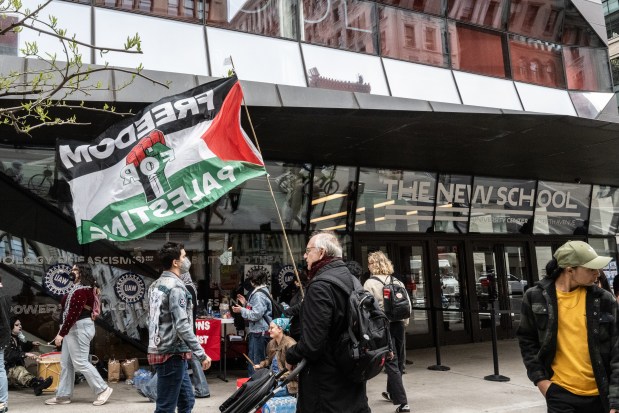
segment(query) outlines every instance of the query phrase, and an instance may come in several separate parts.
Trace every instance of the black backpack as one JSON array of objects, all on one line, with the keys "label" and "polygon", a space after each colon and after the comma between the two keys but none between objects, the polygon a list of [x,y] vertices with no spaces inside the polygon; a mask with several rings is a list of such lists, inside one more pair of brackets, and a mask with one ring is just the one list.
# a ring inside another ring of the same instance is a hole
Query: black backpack
[{"label": "black backpack", "polygon": [[374,276],[370,278],[380,282],[383,286],[383,302],[385,315],[389,318],[390,321],[400,321],[409,318],[411,314],[411,307],[408,293],[404,287],[394,282],[392,275],[390,278],[390,283],[385,283],[378,278]]},{"label": "black backpack", "polygon": [[328,282],[336,286],[344,292],[348,298],[348,307],[346,311],[348,329],[341,334],[334,349],[335,359],[342,370],[347,372],[347,378],[356,383],[367,381],[380,373],[391,350],[391,339],[389,331],[389,320],[380,308],[371,293],[363,289],[358,280],[351,275],[348,282],[338,277],[325,274],[320,279]]},{"label": "black backpack", "polygon": [[255,292],[260,292],[268,297],[271,303],[272,318],[269,320],[267,315],[265,314],[263,318],[267,321],[268,325],[274,319],[280,318],[284,316],[284,307],[280,303],[276,302],[268,291],[264,289],[260,288]]}]

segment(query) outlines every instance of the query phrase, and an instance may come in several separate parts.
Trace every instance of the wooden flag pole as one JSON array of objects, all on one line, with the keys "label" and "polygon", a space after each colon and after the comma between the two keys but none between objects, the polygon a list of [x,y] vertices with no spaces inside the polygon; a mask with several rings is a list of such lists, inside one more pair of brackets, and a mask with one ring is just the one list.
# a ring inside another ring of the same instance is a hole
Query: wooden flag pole
[{"label": "wooden flag pole", "polygon": [[[300,289],[302,300],[304,297],[304,289],[300,279],[297,266],[291,248],[290,243],[288,239],[286,230],[280,210],[274,195],[268,172],[267,171],[266,178],[267,184],[276,209],[277,214],[282,230],[285,242],[293,267],[294,273]],[[257,149],[262,156],[262,153],[249,111],[245,99],[244,92],[243,94],[243,104]],[[233,61],[232,56],[229,57],[233,72],[236,74],[236,70]],[[265,165],[265,171],[266,169],[266,163]]]}]

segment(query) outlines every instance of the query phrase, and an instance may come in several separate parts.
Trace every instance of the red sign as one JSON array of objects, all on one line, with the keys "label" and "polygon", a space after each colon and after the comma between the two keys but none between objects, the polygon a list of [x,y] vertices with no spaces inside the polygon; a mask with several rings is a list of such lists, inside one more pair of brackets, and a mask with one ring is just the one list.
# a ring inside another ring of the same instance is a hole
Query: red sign
[{"label": "red sign", "polygon": [[215,319],[199,319],[195,321],[196,329],[196,335],[199,342],[209,357],[214,361],[220,361],[221,339],[221,320]]}]

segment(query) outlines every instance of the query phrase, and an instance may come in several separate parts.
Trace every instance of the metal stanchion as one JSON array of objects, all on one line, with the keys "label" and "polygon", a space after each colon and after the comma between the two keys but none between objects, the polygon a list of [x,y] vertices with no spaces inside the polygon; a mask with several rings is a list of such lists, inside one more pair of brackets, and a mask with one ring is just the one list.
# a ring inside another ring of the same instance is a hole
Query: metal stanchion
[{"label": "metal stanchion", "polygon": [[439,335],[438,328],[438,312],[434,304],[433,294],[429,294],[430,300],[431,301],[430,310],[432,312],[433,324],[433,337],[436,353],[436,364],[431,366],[427,367],[428,370],[441,371],[446,371],[450,370],[450,367],[441,364],[440,345]]},{"label": "metal stanchion", "polygon": [[484,379],[490,381],[505,382],[510,381],[510,378],[499,374],[498,353],[497,344],[496,321],[496,313],[494,307],[494,300],[490,300],[491,310],[490,314],[491,326],[490,325],[491,330],[492,342],[493,354],[494,374],[490,375],[484,377]]}]

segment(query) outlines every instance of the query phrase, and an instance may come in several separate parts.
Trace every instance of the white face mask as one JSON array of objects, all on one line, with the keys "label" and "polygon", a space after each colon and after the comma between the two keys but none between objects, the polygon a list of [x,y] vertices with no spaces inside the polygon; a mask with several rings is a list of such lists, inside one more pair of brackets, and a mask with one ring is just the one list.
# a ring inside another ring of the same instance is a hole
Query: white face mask
[{"label": "white face mask", "polygon": [[191,266],[191,262],[188,257],[185,257],[182,262],[180,266],[181,275],[182,274],[188,272]]}]

